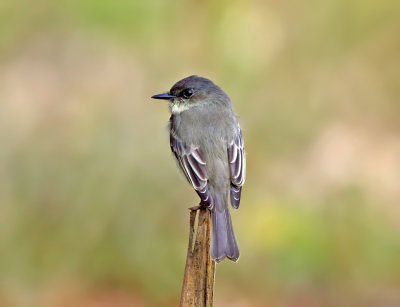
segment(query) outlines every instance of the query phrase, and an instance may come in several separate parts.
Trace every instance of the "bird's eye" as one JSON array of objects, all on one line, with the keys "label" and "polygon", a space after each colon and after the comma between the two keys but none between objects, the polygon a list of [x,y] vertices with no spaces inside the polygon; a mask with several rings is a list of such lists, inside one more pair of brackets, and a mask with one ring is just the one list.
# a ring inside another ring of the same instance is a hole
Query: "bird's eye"
[{"label": "bird's eye", "polygon": [[193,90],[191,89],[186,89],[181,92],[181,96],[182,96],[187,99],[188,98],[190,98],[193,94]]}]

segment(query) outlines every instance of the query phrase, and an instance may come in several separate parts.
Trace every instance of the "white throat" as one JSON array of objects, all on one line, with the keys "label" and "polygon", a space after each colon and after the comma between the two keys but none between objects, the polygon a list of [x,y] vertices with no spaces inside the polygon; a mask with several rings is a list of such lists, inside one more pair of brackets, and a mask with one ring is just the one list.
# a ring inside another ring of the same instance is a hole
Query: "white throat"
[{"label": "white throat", "polygon": [[188,104],[178,103],[175,102],[170,104],[170,109],[172,114],[179,114],[189,109],[193,106],[192,104]]}]

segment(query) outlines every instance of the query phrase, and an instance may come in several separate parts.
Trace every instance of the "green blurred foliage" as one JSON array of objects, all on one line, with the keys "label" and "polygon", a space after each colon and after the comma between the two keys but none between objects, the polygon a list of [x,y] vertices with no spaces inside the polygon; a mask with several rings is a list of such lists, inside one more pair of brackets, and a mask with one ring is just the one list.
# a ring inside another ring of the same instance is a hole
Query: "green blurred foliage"
[{"label": "green blurred foliage", "polygon": [[230,94],[243,127],[247,152],[248,174],[241,207],[232,217],[243,256],[237,264],[224,262],[217,267],[216,306],[400,306],[400,236],[399,219],[400,145],[399,141],[400,87],[400,2],[393,0],[378,1],[345,0],[320,2],[256,1],[92,1],[5,0],[0,3],[0,269],[0,306],[176,306],[182,281],[187,240],[188,207],[197,203],[197,197],[176,170],[169,149],[165,126],[169,116],[166,105],[149,99],[151,95],[169,89],[175,81],[193,73],[210,78]]}]

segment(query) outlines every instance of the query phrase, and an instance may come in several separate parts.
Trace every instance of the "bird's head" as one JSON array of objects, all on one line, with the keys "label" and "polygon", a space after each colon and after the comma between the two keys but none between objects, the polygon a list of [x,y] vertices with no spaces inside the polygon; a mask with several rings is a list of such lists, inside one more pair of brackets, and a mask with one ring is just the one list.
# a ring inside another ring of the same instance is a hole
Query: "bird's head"
[{"label": "bird's head", "polygon": [[229,97],[216,85],[211,80],[201,77],[193,75],[183,79],[174,84],[170,91],[168,92],[152,96],[151,98],[168,100],[171,112],[174,114],[178,114],[187,110],[195,106],[215,104],[231,104]]}]

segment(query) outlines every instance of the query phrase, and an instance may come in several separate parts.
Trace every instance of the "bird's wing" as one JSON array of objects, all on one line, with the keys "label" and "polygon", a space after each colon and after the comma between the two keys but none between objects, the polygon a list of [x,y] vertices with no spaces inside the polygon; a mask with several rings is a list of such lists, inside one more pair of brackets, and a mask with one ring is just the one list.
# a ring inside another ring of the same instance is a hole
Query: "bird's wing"
[{"label": "bird's wing", "polygon": [[191,144],[192,145],[188,145],[177,137],[173,131],[171,131],[170,136],[170,143],[171,149],[175,156],[178,162],[181,169],[189,182],[197,192],[203,204],[207,205],[211,210],[213,206],[213,202],[207,186],[208,180],[208,174],[205,160],[204,155],[199,146]]},{"label": "bird's wing", "polygon": [[244,149],[244,145],[241,131],[239,128],[239,133],[232,141],[228,148],[228,160],[230,169],[231,185],[231,193],[230,197],[231,203],[233,208],[238,209],[240,202],[242,185],[244,184],[246,172],[246,159]]}]

